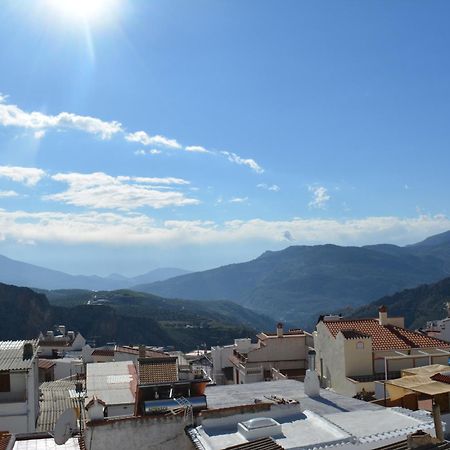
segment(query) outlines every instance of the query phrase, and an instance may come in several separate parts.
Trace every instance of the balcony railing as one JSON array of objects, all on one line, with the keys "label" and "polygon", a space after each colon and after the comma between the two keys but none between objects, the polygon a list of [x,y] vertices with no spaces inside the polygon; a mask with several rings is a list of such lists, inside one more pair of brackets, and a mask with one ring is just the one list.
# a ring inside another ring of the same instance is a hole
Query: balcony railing
[{"label": "balcony railing", "polygon": [[[385,374],[383,373],[379,373],[377,374],[373,374],[357,376],[350,376],[346,377],[357,382],[363,383],[368,382],[381,381],[385,380]],[[392,371],[388,373],[388,379],[393,379],[400,378],[401,376],[401,372],[399,371]]]}]

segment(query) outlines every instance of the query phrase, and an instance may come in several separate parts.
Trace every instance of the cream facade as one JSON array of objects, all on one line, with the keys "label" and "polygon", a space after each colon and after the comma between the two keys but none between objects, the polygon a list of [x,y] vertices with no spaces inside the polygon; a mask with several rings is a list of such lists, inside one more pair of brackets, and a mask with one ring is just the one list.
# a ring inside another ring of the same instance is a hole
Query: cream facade
[{"label": "cream facade", "polygon": [[363,319],[347,320],[333,316],[326,316],[319,320],[314,333],[314,346],[317,354],[316,363],[316,369],[319,374],[322,386],[329,387],[342,394],[350,396],[354,396],[364,391],[368,393],[375,391],[375,381],[387,379],[397,378],[401,370],[431,364],[447,364],[450,353],[448,344],[439,340],[427,337],[403,328],[403,318],[389,318],[386,311],[380,311],[379,319]]}]

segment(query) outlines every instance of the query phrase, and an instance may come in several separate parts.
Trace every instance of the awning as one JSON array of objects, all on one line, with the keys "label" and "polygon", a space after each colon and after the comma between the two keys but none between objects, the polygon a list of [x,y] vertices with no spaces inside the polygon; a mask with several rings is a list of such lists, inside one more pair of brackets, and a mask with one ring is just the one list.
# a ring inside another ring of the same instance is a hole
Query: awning
[{"label": "awning", "polygon": [[450,393],[450,385],[436,381],[431,380],[429,376],[421,375],[413,375],[407,376],[398,379],[386,381],[386,386],[391,400],[396,400],[412,393],[419,393],[431,396],[434,396],[440,394]]}]

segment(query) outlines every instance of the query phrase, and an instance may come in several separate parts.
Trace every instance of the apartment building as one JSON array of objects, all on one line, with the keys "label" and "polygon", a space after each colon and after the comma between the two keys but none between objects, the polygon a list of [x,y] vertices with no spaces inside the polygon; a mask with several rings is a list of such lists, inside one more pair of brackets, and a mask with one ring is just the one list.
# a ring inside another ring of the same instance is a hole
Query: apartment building
[{"label": "apartment building", "polygon": [[0,341],[0,430],[15,433],[21,433],[34,432],[36,428],[36,423],[39,412],[39,377],[37,351],[37,340],[29,341],[21,340],[19,341]]},{"label": "apartment building", "polygon": [[331,388],[339,393],[354,396],[362,392],[374,392],[374,381],[398,378],[401,370],[409,368],[433,364],[442,364],[447,365],[450,354],[450,344],[441,340],[413,331],[404,328],[404,317],[388,317],[386,306],[381,306],[379,310],[379,317],[366,319],[346,319],[339,316],[321,316],[316,326],[316,330],[313,334],[314,338],[314,346],[317,354],[316,367],[321,380],[322,386]]}]

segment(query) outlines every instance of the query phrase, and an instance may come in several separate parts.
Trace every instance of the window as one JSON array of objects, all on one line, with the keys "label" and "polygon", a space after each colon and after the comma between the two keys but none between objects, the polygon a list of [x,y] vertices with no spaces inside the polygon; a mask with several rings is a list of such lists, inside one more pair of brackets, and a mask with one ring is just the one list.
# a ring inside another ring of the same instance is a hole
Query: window
[{"label": "window", "polygon": [[364,349],[364,343],[362,341],[358,341],[356,345],[356,349],[361,350],[359,349]]},{"label": "window", "polygon": [[0,392],[10,392],[10,377],[9,373],[0,373]]}]

